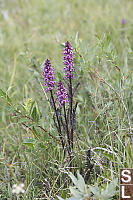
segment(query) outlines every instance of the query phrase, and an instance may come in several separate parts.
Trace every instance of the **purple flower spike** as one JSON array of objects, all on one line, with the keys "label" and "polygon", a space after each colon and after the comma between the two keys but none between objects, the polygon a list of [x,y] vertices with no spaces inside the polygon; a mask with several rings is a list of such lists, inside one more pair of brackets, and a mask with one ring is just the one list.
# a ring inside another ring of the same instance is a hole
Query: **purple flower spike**
[{"label": "purple flower spike", "polygon": [[65,43],[65,47],[63,52],[64,56],[63,61],[64,59],[64,64],[65,66],[63,70],[66,72],[65,77],[65,79],[67,79],[71,77],[73,80],[74,76],[73,74],[74,70],[74,58],[73,49],[70,43],[68,41]]},{"label": "purple flower spike", "polygon": [[59,81],[57,91],[58,89],[57,93],[57,97],[60,104],[59,105],[61,108],[63,104],[64,105],[66,102],[70,102],[68,100],[67,90],[64,85],[61,81]]},{"label": "purple flower spike", "polygon": [[121,21],[121,24],[124,25],[126,24],[126,19],[123,18]]},{"label": "purple flower spike", "polygon": [[52,90],[53,88],[54,87],[55,87],[56,82],[54,80],[54,74],[53,67],[51,65],[50,60],[47,59],[44,64],[43,67],[44,65],[43,73],[44,79],[44,83],[45,81],[44,86],[48,87],[45,89],[46,92]]}]

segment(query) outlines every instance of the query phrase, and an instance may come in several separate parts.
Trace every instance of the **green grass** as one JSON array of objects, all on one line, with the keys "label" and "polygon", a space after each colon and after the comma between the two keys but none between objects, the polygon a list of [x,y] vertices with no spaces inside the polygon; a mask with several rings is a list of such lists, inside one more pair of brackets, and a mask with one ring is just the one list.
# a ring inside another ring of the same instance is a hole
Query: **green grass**
[{"label": "green grass", "polygon": [[[78,169],[84,168],[85,164],[86,151],[91,148],[92,161],[94,169],[90,183],[93,184],[96,180],[99,184],[105,179],[111,179],[111,172],[117,177],[118,173],[120,167],[132,167],[133,159],[130,154],[129,135],[129,122],[128,115],[132,125],[133,121],[133,96],[132,92],[133,88],[133,41],[132,37],[133,31],[133,2],[130,0],[67,0],[36,0],[0,0],[0,88],[8,94],[15,105],[24,104],[30,98],[38,103],[42,116],[39,122],[43,127],[55,136],[59,135],[54,126],[52,117],[53,113],[48,104],[45,96],[38,80],[43,84],[42,73],[40,66],[46,58],[50,58],[53,66],[54,66],[57,79],[63,76],[62,70],[63,66],[62,61],[62,48],[61,44],[68,40],[71,41],[72,45],[82,56],[82,58],[75,52],[76,72],[76,77],[81,84],[78,91],[75,96],[75,100],[79,102],[77,110],[77,124],[75,132],[75,146],[74,150],[75,160]],[[14,118],[4,98],[0,98],[0,191],[1,199],[15,199],[12,195],[11,190],[13,183],[24,182],[26,191],[23,197],[24,200],[39,198],[56,199],[56,195],[61,196],[65,198],[69,191],[68,188],[70,181],[66,174],[68,163],[63,156],[61,146],[37,127],[37,139],[28,129],[24,129],[22,125]],[[29,138],[35,138],[33,148],[22,143]],[[126,25],[121,25],[121,19],[126,19]],[[126,114],[125,105],[130,114]],[[78,32],[78,40],[76,43],[76,36]],[[100,175],[96,179],[96,173]],[[77,149],[77,140],[79,147]],[[121,82],[125,79],[124,84]]]}]

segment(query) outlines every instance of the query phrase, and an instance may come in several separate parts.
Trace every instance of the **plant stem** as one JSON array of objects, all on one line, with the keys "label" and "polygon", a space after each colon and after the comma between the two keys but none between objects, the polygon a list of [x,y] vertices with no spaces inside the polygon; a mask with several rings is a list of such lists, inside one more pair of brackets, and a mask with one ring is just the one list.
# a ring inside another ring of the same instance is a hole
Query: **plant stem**
[{"label": "plant stem", "polygon": [[[19,120],[19,116],[17,114],[20,114],[23,117],[27,118],[28,119],[32,122],[35,122],[34,119],[28,115],[24,115],[20,112],[18,110],[15,110],[16,113],[13,114],[13,116],[17,116]],[[50,137],[51,137],[57,141],[59,141],[52,135],[52,133],[48,132],[46,129],[43,128],[43,127],[37,124],[37,125],[41,130],[43,130],[45,133],[48,133]],[[22,123],[25,127],[29,128],[29,130],[31,130],[33,132],[33,130],[28,127],[26,124]],[[21,119],[21,116],[20,119]],[[16,114],[16,113],[18,113]]]},{"label": "plant stem", "polygon": [[71,77],[69,78],[70,84],[70,118],[71,132],[70,138],[72,149],[73,147],[73,118],[72,114],[73,110],[72,112],[73,103],[73,99],[72,88],[72,81]]},{"label": "plant stem", "polygon": [[58,126],[59,135],[60,137],[63,149],[64,149],[64,144],[62,135],[61,130],[60,119],[59,121],[58,113],[56,107],[55,102],[52,91],[50,91],[51,93],[51,97],[53,104],[53,105],[55,112],[57,120]]},{"label": "plant stem", "polygon": [[63,106],[64,110],[64,116],[66,125],[67,137],[69,146],[70,148],[70,139],[69,134],[68,123],[66,115],[65,103]]}]

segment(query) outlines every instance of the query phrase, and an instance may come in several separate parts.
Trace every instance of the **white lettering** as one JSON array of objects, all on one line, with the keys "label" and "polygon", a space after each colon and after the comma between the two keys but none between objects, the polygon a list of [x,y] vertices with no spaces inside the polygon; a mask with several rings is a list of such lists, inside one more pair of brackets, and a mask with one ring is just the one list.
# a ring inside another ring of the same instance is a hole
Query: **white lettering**
[{"label": "white lettering", "polygon": [[122,198],[131,198],[131,196],[125,196],[125,186],[121,186],[122,188]]},{"label": "white lettering", "polygon": [[[122,182],[124,182],[127,183],[131,181],[131,177],[130,174],[131,174],[130,170],[124,170],[122,171],[122,176],[123,176],[128,179],[121,178]],[[125,173],[127,173],[126,175]],[[129,175],[128,175],[129,174]]]}]

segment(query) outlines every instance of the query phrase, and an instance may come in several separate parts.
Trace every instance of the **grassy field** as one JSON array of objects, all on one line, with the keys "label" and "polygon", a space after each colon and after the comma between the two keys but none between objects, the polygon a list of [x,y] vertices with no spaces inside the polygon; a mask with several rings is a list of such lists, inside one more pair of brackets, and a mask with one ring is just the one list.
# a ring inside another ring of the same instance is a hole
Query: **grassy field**
[{"label": "grassy field", "polygon": [[[73,83],[80,82],[80,85],[75,95],[74,101],[78,103],[76,115],[76,126],[74,132],[74,145],[73,152],[75,165],[71,171],[75,174],[75,169],[80,171],[87,184],[94,185],[96,181],[99,186],[105,187],[106,182],[118,177],[119,168],[128,167],[133,167],[133,148],[131,144],[132,140],[133,106],[133,37],[133,0],[66,0],[0,0],[0,88],[11,98],[13,107],[9,105],[4,97],[0,97],[0,199],[2,200],[19,198],[24,200],[43,199],[57,199],[57,195],[65,199],[70,197],[69,185],[72,185],[68,175],[69,170],[67,157],[64,157],[60,143],[50,137],[48,133],[52,133],[55,138],[58,139],[58,134],[53,122],[53,112],[47,100],[50,95],[44,95],[43,78],[43,72],[40,66],[48,57],[55,69],[56,80],[63,79],[63,64],[62,57],[63,45],[67,40],[70,41],[75,51],[76,78]],[[30,97],[35,102],[36,108],[40,110],[39,117],[39,121],[35,124],[25,120],[22,116],[16,117],[14,113],[15,108],[22,113],[24,108],[28,103]],[[12,185],[21,183],[25,183],[25,193],[21,196],[16,197],[12,192]],[[90,179],[85,179],[87,154],[88,149],[91,153],[90,158],[89,157],[92,167]],[[38,125],[44,128],[47,132],[39,129]],[[118,199],[118,193],[117,193],[113,199]],[[124,18],[126,23],[121,23]]]}]

